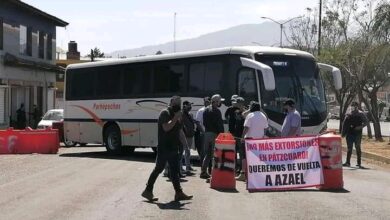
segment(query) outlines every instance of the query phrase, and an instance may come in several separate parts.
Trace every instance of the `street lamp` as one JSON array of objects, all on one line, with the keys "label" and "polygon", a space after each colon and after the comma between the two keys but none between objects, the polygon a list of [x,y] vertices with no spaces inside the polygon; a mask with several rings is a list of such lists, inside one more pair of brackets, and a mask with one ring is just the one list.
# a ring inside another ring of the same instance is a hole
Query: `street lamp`
[{"label": "street lamp", "polygon": [[272,21],[280,25],[280,47],[282,47],[282,35],[283,25],[295,19],[300,18],[303,16],[298,16],[290,19],[282,23],[279,22],[271,18],[267,17],[263,17],[265,16],[261,17],[263,19],[267,19]]}]

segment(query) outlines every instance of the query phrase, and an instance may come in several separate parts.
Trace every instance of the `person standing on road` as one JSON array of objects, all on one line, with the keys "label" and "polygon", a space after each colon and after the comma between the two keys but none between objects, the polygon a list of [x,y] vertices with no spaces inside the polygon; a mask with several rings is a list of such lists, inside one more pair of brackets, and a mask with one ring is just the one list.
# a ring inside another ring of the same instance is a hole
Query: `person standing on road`
[{"label": "person standing on road", "polygon": [[284,137],[289,137],[300,136],[301,132],[301,118],[300,113],[296,110],[295,105],[295,101],[291,99],[285,101],[283,105],[284,109],[287,114],[284,120],[282,127],[281,136]]},{"label": "person standing on road", "polygon": [[235,112],[238,108],[237,103],[237,101],[236,101],[239,96],[237,95],[232,95],[231,100],[231,106],[229,106],[225,112],[225,118],[228,122],[228,128],[230,133],[233,133],[234,128],[235,116]]},{"label": "person standing on road", "polygon": [[[180,130],[179,135],[180,142],[181,144],[179,146],[179,158],[178,162],[179,172],[179,177],[182,178],[186,177],[185,172],[187,172],[183,169],[182,164],[184,150],[187,145],[187,143],[185,135],[183,130]],[[170,174],[169,163],[167,162],[164,169],[163,176],[168,178],[171,179]]]},{"label": "person standing on road", "polygon": [[41,113],[37,106],[37,105],[34,104],[33,106],[33,110],[32,113],[29,114],[32,116],[32,122],[33,120],[32,125],[35,130],[36,129],[40,120],[41,120]]},{"label": "person standing on road", "polygon": [[240,172],[243,168],[242,164],[242,160],[244,156],[241,151],[241,147],[242,143],[241,139],[244,128],[244,122],[245,120],[244,111],[246,111],[244,103],[245,103],[245,99],[241,97],[237,97],[235,101],[232,103],[238,108],[234,111],[234,115],[230,116],[234,118],[234,120],[229,121],[229,132],[234,136],[236,143],[236,151],[239,155],[239,160],[237,160],[237,153],[236,154],[236,161],[238,161],[238,163],[236,163],[236,171]]},{"label": "person standing on road", "polygon": [[192,109],[192,105],[193,104],[188,101],[184,101],[183,104],[183,117],[182,115],[183,121],[183,130],[185,137],[185,141],[184,150],[185,156],[184,156],[186,168],[186,175],[192,175],[194,174],[190,171],[195,171],[191,166],[190,160],[191,154],[190,150],[191,150],[194,135],[195,135],[195,121],[192,114],[190,112]]},{"label": "person standing on road", "polygon": [[[266,116],[263,112],[261,112],[260,104],[256,102],[254,102],[250,107],[250,113],[246,116],[244,124],[244,128],[242,132],[242,140],[249,139],[257,139],[264,138],[265,131],[268,127],[268,120]],[[245,166],[246,168],[246,160],[245,143],[243,140],[242,143],[240,147],[240,155],[242,162],[242,170],[240,174],[236,179],[240,181],[245,181],[246,179]]]},{"label": "person standing on road", "polygon": [[182,120],[181,103],[181,98],[178,96],[173,96],[171,99],[170,104],[168,108],[161,111],[158,120],[158,148],[155,167],[152,172],[147,182],[146,188],[141,195],[149,201],[155,201],[158,199],[153,196],[153,190],[154,184],[158,176],[164,169],[166,163],[168,162],[170,169],[170,174],[174,189],[175,189],[175,201],[184,200],[189,200],[193,198],[193,196],[189,196],[184,193],[180,185],[179,172],[179,148],[181,144],[180,141],[180,133],[182,129],[181,120]]},{"label": "person standing on road", "polygon": [[362,129],[367,125],[368,121],[366,117],[363,112],[359,110],[359,103],[355,102],[351,103],[352,110],[345,118],[342,125],[342,137],[346,137],[347,147],[348,148],[346,162],[342,165],[349,167],[350,165],[350,161],[352,153],[353,145],[355,145],[356,152],[357,156],[357,167],[362,168],[361,163],[361,145],[362,133]]},{"label": "person standing on road", "polygon": [[205,151],[205,156],[203,160],[201,171],[200,178],[207,179],[211,176],[207,173],[207,169],[209,166],[213,153],[215,145],[215,140],[219,133],[223,133],[224,131],[222,116],[221,112],[218,108],[221,106],[221,102],[225,100],[218,94],[212,96],[211,101],[211,105],[206,108],[203,114],[203,123],[205,127],[205,145],[204,143]]},{"label": "person standing on road", "polygon": [[195,119],[197,122],[197,127],[195,135],[195,146],[199,156],[201,164],[203,162],[204,156],[204,139],[205,129],[203,123],[203,114],[207,106],[209,106],[211,102],[210,97],[205,97],[204,100],[204,106],[198,110],[196,114]]},{"label": "person standing on road", "polygon": [[26,126],[26,114],[25,110],[24,103],[21,104],[19,110],[18,108],[16,112],[17,118],[17,128],[20,129],[24,129]]}]

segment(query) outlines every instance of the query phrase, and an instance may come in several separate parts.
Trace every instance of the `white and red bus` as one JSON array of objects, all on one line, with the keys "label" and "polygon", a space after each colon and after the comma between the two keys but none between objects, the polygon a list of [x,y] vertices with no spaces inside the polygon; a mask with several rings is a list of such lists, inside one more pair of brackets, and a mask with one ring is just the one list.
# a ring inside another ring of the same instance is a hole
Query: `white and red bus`
[{"label": "white and red bus", "polygon": [[[284,116],[282,104],[288,98],[296,99],[297,107],[302,116],[302,132],[306,134],[317,134],[326,128],[327,118],[327,108],[324,88],[319,69],[323,68],[334,75],[335,88],[341,88],[341,77],[340,72],[337,68],[324,64],[317,63],[313,55],[302,51],[280,48],[256,47],[235,47],[131,58],[69,65],[66,70],[64,113],[64,129],[66,141],[82,143],[99,143],[104,144],[109,152],[119,153],[126,149],[132,151],[137,147],[157,147],[157,119],[160,111],[167,106],[172,95],[180,95],[183,100],[188,100],[194,103],[193,108],[194,113],[203,105],[203,97],[219,93],[228,100],[234,94],[244,97],[246,101],[259,101],[268,116],[270,125],[269,135],[279,136]],[[225,103],[221,109],[223,114],[230,103]]]}]

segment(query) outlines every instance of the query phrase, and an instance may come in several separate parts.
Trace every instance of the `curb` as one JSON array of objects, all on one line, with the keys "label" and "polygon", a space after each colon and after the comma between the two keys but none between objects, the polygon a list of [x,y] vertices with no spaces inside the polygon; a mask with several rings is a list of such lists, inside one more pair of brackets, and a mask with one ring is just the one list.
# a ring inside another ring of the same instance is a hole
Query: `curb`
[{"label": "curb", "polygon": [[[388,164],[390,164],[390,158],[389,158],[372,153],[362,151],[362,157],[368,159],[370,159],[382,162]],[[347,147],[344,147],[343,145],[342,150],[343,152],[347,152]],[[357,155],[356,154],[356,150],[354,149],[353,149],[353,154]]]}]

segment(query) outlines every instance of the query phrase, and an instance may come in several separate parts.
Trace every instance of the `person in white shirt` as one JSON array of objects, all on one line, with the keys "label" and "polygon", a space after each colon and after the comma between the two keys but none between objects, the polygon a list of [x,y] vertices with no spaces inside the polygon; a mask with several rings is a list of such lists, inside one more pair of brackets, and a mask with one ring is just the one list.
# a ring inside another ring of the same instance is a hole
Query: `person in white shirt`
[{"label": "person in white shirt", "polygon": [[205,129],[203,123],[203,114],[207,106],[209,106],[211,102],[210,97],[205,97],[204,100],[204,106],[198,110],[195,116],[195,121],[199,122],[197,123],[196,124],[196,130],[194,139],[195,143],[195,147],[198,153],[201,162],[202,160],[203,162],[204,154],[204,133]]},{"label": "person in white shirt", "polygon": [[268,127],[268,120],[264,113],[260,111],[260,104],[258,103],[253,103],[251,107],[250,112],[246,117],[244,124],[243,138],[248,139],[259,139],[264,137],[265,131]]},{"label": "person in white shirt", "polygon": [[[268,120],[266,116],[262,111],[261,113],[260,104],[256,102],[253,102],[251,106],[250,107],[250,113],[246,116],[244,124],[244,128],[242,136],[243,143],[245,139],[257,139],[264,138],[265,133],[265,129],[269,128],[268,127]],[[237,180],[244,181],[245,181],[246,177],[245,171],[244,167],[246,167],[245,145],[245,144],[245,143],[241,145],[241,149],[243,157],[242,160],[242,166],[243,168],[240,174],[237,178]]]}]

